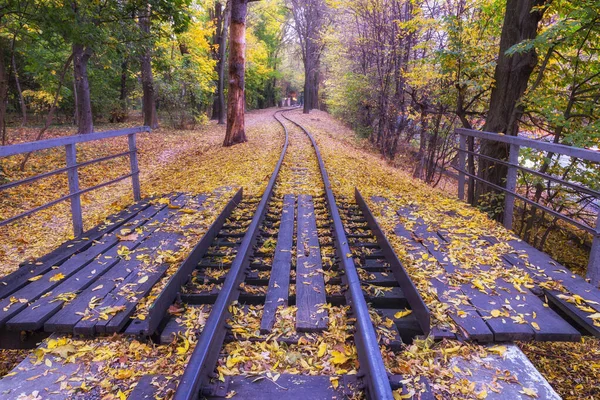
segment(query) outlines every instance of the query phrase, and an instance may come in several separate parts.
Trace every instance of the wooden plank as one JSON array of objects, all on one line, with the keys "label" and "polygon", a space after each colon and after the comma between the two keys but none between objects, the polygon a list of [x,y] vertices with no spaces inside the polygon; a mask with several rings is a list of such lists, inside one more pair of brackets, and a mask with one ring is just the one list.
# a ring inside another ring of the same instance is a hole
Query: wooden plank
[{"label": "wooden plank", "polygon": [[[447,282],[444,276],[430,280],[431,284],[436,290],[439,300],[449,305],[448,313],[450,317],[456,324],[460,328],[462,333],[469,339],[481,342],[488,342],[493,340],[493,334],[490,328],[477,309],[472,303],[467,300],[467,293],[471,291],[467,285],[462,285],[458,287],[451,287]],[[439,252],[431,242],[433,234],[425,229],[419,227],[419,232],[422,236],[407,230],[403,224],[398,224],[394,230],[397,235],[404,238],[407,243],[407,251],[413,259],[421,258],[422,251],[420,249],[424,247],[429,254],[433,256],[448,274],[454,272],[455,268],[452,264],[444,260],[445,256]],[[410,215],[408,211],[402,210],[398,212],[402,216]]]},{"label": "wooden plank", "polygon": [[52,291],[51,295],[40,298],[31,304],[7,322],[7,329],[14,330],[34,330],[41,329],[46,320],[60,310],[65,302],[60,298],[65,298],[65,294],[76,294],[89,287],[111,268],[119,262],[118,250],[124,245],[130,252],[139,246],[159,225],[148,225],[149,220],[163,222],[170,213],[164,204],[156,204],[139,213],[136,219],[122,226],[133,231],[138,227],[142,227],[142,233],[133,241],[121,241],[118,246],[114,246],[74,274],[61,282]]},{"label": "wooden plank", "polygon": [[495,133],[459,128],[455,131],[460,134],[498,142],[512,144],[531,148],[543,151],[555,153],[600,163],[600,152],[576,147],[523,138],[521,137],[506,135],[500,135]]},{"label": "wooden plank", "polygon": [[[516,254],[507,253],[503,256],[512,264],[526,271],[538,282],[545,282],[550,278],[561,283],[570,292],[591,301],[588,305],[600,312],[600,290],[596,288],[581,277],[564,267],[554,260],[547,254],[535,248],[522,240],[516,239],[507,242],[514,249]],[[518,256],[526,253],[529,264],[528,266],[524,259]],[[498,242],[495,238],[489,237],[485,238],[493,244]]]},{"label": "wooden plank", "polygon": [[329,376],[324,375],[316,376],[281,374],[277,380],[276,384],[272,381],[268,379],[262,379],[258,380],[252,376],[234,376],[229,380],[224,383],[219,383],[216,389],[222,391],[216,396],[207,396],[207,400],[212,400],[223,399],[222,393],[235,392],[235,398],[247,400],[259,399],[264,400],[299,399],[324,400],[353,398],[353,395],[357,395],[358,387],[358,383],[355,375],[349,376],[339,376],[339,386],[334,390]]},{"label": "wooden plank", "polygon": [[[44,330],[48,332],[73,332],[73,327],[81,321],[83,316],[76,313],[84,313],[88,308],[90,301],[95,298],[94,303],[100,301],[127,277],[139,267],[142,261],[133,256],[130,260],[121,260],[105,274],[99,278],[93,289],[89,288],[80,293],[76,298],[49,319],[44,325]],[[138,246],[142,246],[134,255],[151,255],[155,248],[160,246],[162,240],[168,238],[169,234],[162,232],[155,232],[144,239]],[[173,205],[182,206],[186,203],[185,195],[173,201]],[[177,210],[173,209],[169,209],[166,221],[177,215]],[[156,228],[161,227],[160,222],[149,222]],[[85,320],[91,322],[91,317]]]},{"label": "wooden plank", "polygon": [[[491,312],[502,311],[506,305],[505,301],[510,298],[513,304],[509,304],[515,311],[524,306],[524,301],[514,299],[513,289],[504,285],[502,281],[496,279],[494,283],[499,290],[491,290],[485,289],[485,292],[471,284],[460,284],[459,286],[464,295],[464,300],[468,300],[477,309],[477,313],[482,317],[494,335],[494,341],[529,340],[533,339],[535,335],[534,329],[526,323],[515,323],[511,318],[503,316],[494,316]],[[447,273],[451,275],[459,270],[460,266],[455,265],[447,258],[445,244],[436,233],[429,231],[424,221],[420,218],[414,218],[408,209],[397,212],[415,222],[413,234],[418,235],[424,245],[428,250],[444,268]],[[490,270],[487,266],[479,265],[479,270]],[[515,308],[514,301],[519,303]],[[503,289],[509,293],[508,297]]]},{"label": "wooden plank", "polygon": [[156,399],[156,394],[160,388],[162,393],[166,392],[166,388],[175,389],[176,385],[174,379],[168,379],[166,375],[143,375],[138,381],[134,389],[128,394],[128,399],[137,400],[152,400]]},{"label": "wooden plank", "polygon": [[[526,322],[532,329],[534,335],[533,338],[539,341],[578,341],[580,338],[580,333],[547,306],[533,293],[526,288],[514,285],[499,277],[495,282],[496,288],[491,291],[499,294],[505,299],[500,302],[496,302],[496,306],[492,309],[503,310],[509,310],[511,317],[518,318],[520,322]],[[490,271],[491,267],[487,265],[479,265],[479,271],[484,273]],[[448,243],[450,240],[447,233],[441,231],[437,234]],[[508,270],[510,266],[505,260],[506,267]],[[515,325],[524,325],[524,323],[519,323]],[[465,235],[465,241],[469,239]]]},{"label": "wooden plank", "polygon": [[0,157],[7,157],[19,154],[27,153],[61,146],[87,142],[110,138],[127,135],[135,133],[150,132],[150,128],[145,126],[137,127],[85,134],[74,135],[23,143],[6,146],[0,146]]},{"label": "wooden plank", "polygon": [[585,312],[577,307],[576,304],[571,303],[559,297],[560,292],[554,291],[546,291],[546,293],[549,303],[558,308],[575,322],[589,333],[595,337],[600,338],[600,327],[594,325],[592,319],[587,317],[592,314]]},{"label": "wooden plank", "polygon": [[290,279],[290,275],[295,217],[295,200],[294,195],[284,195],[281,219],[272,266],[260,329],[262,334],[271,333],[274,324],[277,308],[280,306],[287,306],[288,302]]},{"label": "wooden plank", "polygon": [[10,274],[0,279],[0,299],[5,299],[18,290],[29,283],[29,279],[47,272],[54,266],[58,266],[75,254],[86,249],[93,244],[94,241],[111,232],[117,229],[122,225],[136,216],[138,212],[142,211],[150,205],[149,201],[142,201],[113,216],[108,217],[106,222],[99,225],[84,234],[84,239],[80,239],[66,242],[61,245],[55,250],[31,263],[25,264],[17,270]]},{"label": "wooden plank", "polygon": [[327,312],[322,307],[326,302],[326,294],[323,273],[319,271],[322,267],[316,220],[312,196],[306,195],[298,195],[297,237],[296,288],[296,304],[297,308],[296,323],[296,330],[303,332],[321,331],[327,328]]},{"label": "wooden plank", "polygon": [[[100,308],[119,308],[118,313],[108,315],[104,318],[92,318],[79,322],[72,331],[76,334],[91,335],[97,333],[114,333],[120,331],[125,325],[135,310],[139,301],[145,297],[166,272],[170,265],[166,261],[156,264],[147,265],[143,262],[131,270],[122,283],[114,287],[96,307]],[[180,232],[166,232],[162,230],[154,233],[147,242],[153,241],[153,246],[144,245],[135,257],[147,255],[152,259],[161,253],[175,253],[180,249],[185,237],[183,233],[185,230],[198,228],[197,224],[189,224],[182,227]],[[206,195],[200,195],[194,199],[186,202],[185,207],[191,209],[199,211],[206,200]]]},{"label": "wooden plank", "polygon": [[[66,279],[72,276],[92,262],[97,257],[119,243],[119,239],[114,231],[102,237],[101,241],[97,241],[89,248],[73,256],[59,266],[49,270],[39,278],[35,277],[34,280],[19,290],[13,293],[11,297],[0,301],[0,328],[4,327],[8,320],[27,307],[29,303],[36,300],[45,294],[51,291]],[[141,212],[145,215],[153,215],[155,212],[151,207]]]},{"label": "wooden plank", "polygon": [[[206,253],[211,244],[227,219],[242,200],[243,191],[241,187],[232,197],[198,243],[193,249],[178,269],[172,276],[156,299],[150,307],[149,312],[144,320],[138,319],[133,319],[124,333],[131,335],[143,335],[148,336],[154,333],[160,324],[169,307],[175,300],[182,287],[189,279],[192,273],[197,267],[199,262]],[[223,193],[218,193],[219,199]]]}]

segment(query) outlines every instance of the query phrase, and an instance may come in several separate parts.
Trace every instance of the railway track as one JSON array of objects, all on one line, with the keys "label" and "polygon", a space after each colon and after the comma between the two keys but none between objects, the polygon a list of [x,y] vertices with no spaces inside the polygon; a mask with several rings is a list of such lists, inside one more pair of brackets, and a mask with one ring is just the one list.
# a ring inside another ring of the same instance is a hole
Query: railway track
[{"label": "railway track", "polygon": [[[401,377],[388,375],[381,356],[381,346],[396,349],[429,331],[429,313],[358,192],[357,201],[342,198],[336,202],[326,170],[315,141],[308,131],[281,112],[274,115],[285,132],[285,141],[280,158],[262,197],[244,197],[215,233],[188,280],[182,281],[177,300],[168,310],[192,310],[191,315],[202,320],[196,346],[174,395],[174,399],[262,398],[352,398],[393,399],[393,390],[401,388]],[[185,334],[186,327],[182,317],[174,315],[161,321],[156,338],[162,342],[169,342]],[[138,385],[133,398],[145,396],[156,383],[155,377],[147,376]]]}]

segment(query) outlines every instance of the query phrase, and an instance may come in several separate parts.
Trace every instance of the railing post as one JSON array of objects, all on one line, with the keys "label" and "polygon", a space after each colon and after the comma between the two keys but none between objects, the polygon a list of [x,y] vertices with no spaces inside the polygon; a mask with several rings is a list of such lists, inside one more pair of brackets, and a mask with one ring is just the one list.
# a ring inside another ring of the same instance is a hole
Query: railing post
[{"label": "railing post", "polygon": [[130,155],[130,165],[132,177],[132,181],[134,200],[137,201],[141,200],[141,194],[139,176],[139,172],[137,152],[136,137],[136,133],[128,134],[128,139]]},{"label": "railing post", "polygon": [[465,171],[466,165],[465,160],[466,162],[466,136],[459,131],[459,153],[458,157],[459,165],[458,192],[458,196],[460,200],[464,200],[465,174],[461,171]]},{"label": "railing post", "polygon": [[587,278],[589,278],[592,284],[597,288],[600,281],[600,213],[599,211],[596,223],[596,232],[593,238],[592,244],[587,270]]},{"label": "railing post", "polygon": [[[506,229],[512,229],[513,222],[514,208],[515,196],[509,193],[505,193],[504,218],[504,225]],[[506,184],[506,188],[510,193],[515,193],[517,185],[517,167],[513,166],[509,166],[508,168]],[[511,144],[509,151],[509,157],[508,162],[511,164],[518,165],[519,161],[519,153],[520,149],[519,145]]]},{"label": "railing post", "polygon": [[71,195],[73,196],[70,198],[72,218],[74,236],[79,238],[83,233],[83,225],[81,203],[81,199],[78,193],[80,189],[79,184],[77,163],[76,144],[68,144],[65,146],[66,152],[66,163],[67,167],[74,167],[67,171],[70,196]]}]

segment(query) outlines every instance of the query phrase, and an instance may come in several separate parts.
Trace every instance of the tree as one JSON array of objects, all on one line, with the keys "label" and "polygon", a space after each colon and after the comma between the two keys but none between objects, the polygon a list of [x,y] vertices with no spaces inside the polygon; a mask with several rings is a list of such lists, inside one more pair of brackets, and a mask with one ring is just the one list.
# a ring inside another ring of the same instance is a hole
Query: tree
[{"label": "tree", "polygon": [[[529,79],[537,64],[537,53],[534,47],[523,51],[512,53],[508,50],[525,41],[535,39],[537,35],[538,24],[542,18],[548,0],[507,0],[505,13],[500,42],[500,47],[494,77],[495,83],[491,93],[490,104],[484,127],[484,131],[516,136],[518,134],[519,120],[523,113],[523,108],[520,101],[527,88]],[[479,161],[478,177],[499,186],[504,186],[507,172],[506,166],[489,161],[482,157]],[[482,141],[480,152],[483,156],[506,160],[508,156],[507,146],[501,143],[490,141]],[[497,198],[488,198],[497,191],[484,184],[477,185],[476,200],[492,203],[491,210],[501,207],[492,205],[499,202]],[[502,213],[497,213],[495,218],[502,219]]]},{"label": "tree", "polygon": [[152,42],[150,34],[151,16],[151,9],[150,4],[146,4],[139,12],[138,21],[139,26],[142,33],[150,43],[145,44],[140,57],[141,75],[143,94],[143,98],[142,102],[143,106],[144,125],[148,126],[153,129],[157,129],[159,125],[157,112],[151,60],[152,54]]},{"label": "tree", "polygon": [[214,10],[215,31],[213,38],[213,56],[217,61],[215,68],[217,75],[217,80],[215,83],[216,88],[214,97],[212,115],[212,120],[217,120],[220,125],[225,124],[225,95],[224,91],[225,69],[225,62],[227,42],[227,33],[229,26],[230,15],[229,4],[228,0],[224,9],[221,1],[216,0]]},{"label": "tree", "polygon": [[321,36],[326,26],[331,22],[329,10],[324,0],[291,0],[294,23],[294,29],[296,30],[300,43],[305,74],[304,93],[304,113],[308,114],[310,110],[319,107],[319,88],[321,56],[324,48],[324,43]]},{"label": "tree", "polygon": [[244,118],[245,106],[245,63],[246,37],[246,20],[248,7],[248,3],[255,0],[231,0],[231,9],[230,42],[229,71],[229,85],[227,111],[227,123],[226,134],[223,145],[226,147],[248,141],[245,132],[245,122]]}]

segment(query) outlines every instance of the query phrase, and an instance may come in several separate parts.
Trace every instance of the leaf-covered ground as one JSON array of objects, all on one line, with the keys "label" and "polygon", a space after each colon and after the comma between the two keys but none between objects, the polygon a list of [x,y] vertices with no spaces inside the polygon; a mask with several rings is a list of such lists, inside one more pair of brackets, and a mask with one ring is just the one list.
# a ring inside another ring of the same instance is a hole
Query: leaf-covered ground
[{"label": "leaf-covered ground", "polygon": [[[319,144],[336,195],[353,199],[355,186],[359,188],[365,198],[375,195],[389,198],[393,210],[413,203],[419,206],[419,214],[428,223],[455,231],[456,237],[450,247],[455,252],[453,256],[464,266],[463,275],[457,278],[472,281],[479,280],[484,287],[492,285],[493,277],[477,271],[477,263],[495,265],[502,248],[496,248],[488,252],[481,252],[477,248],[460,243],[460,236],[469,235],[475,238],[484,233],[504,239],[509,234],[504,228],[476,210],[456,200],[453,196],[414,180],[408,171],[392,167],[374,151],[366,140],[358,139],[352,131],[325,113],[313,110],[308,116],[296,111],[291,116],[310,130]],[[538,343],[522,345],[522,348],[561,396],[571,399],[582,398],[591,399],[598,395],[597,385],[600,368],[598,352],[600,340],[587,338],[580,343]],[[465,388],[455,377],[454,373],[444,369],[444,348],[449,345],[426,345],[426,351],[415,350],[397,354],[393,360],[386,356],[388,367],[408,366],[417,362],[420,368],[406,368],[406,373],[413,376],[415,383],[421,375],[432,378],[437,388],[438,395],[460,398],[485,398],[480,388]],[[428,280],[440,272],[434,263],[425,259],[415,260],[408,258],[402,241],[392,235],[391,242],[426,302],[432,311],[433,324],[451,326],[452,322],[448,315],[448,306],[439,301]],[[511,271],[509,275],[501,268],[495,268],[496,277],[508,280],[510,284],[525,285],[532,279],[524,271]],[[474,355],[487,352],[483,347],[474,345],[458,345],[457,353]],[[386,230],[393,227],[396,222],[392,215],[376,213],[379,222]],[[565,360],[561,367],[553,368],[559,360]]]},{"label": "leaf-covered ground", "polygon": [[[213,124],[200,131],[176,131],[161,129],[149,134],[138,135],[142,194],[161,196],[172,192],[209,193],[222,186],[243,187],[245,195],[257,195],[262,193],[279,155],[283,141],[283,134],[278,123],[272,118],[273,110],[248,113],[247,122],[248,143],[229,148],[223,148],[224,127]],[[52,207],[7,227],[0,228],[0,277],[17,269],[20,262],[43,255],[72,236],[68,202]],[[109,398],[120,390],[127,392],[142,374],[154,369],[159,371],[166,359],[173,365],[178,365],[181,373],[190,346],[176,358],[170,346],[152,346],[127,339],[117,339],[104,343],[97,341],[73,341],[69,338],[67,344],[77,349],[76,358],[86,361],[94,360],[94,354],[104,349],[103,368],[114,364],[135,372],[119,378],[118,390],[114,391],[105,384],[101,392]],[[62,196],[68,192],[64,177],[56,176],[42,180],[40,184],[20,187],[0,194],[0,217],[5,218]],[[130,182],[125,181],[93,192],[83,196],[83,213],[86,230],[132,202]],[[64,166],[64,150],[50,150],[34,154],[23,173],[19,171],[20,155],[2,160],[2,169],[10,181],[17,180]],[[111,161],[92,167],[81,168],[80,176],[82,189],[128,173],[129,160]],[[116,138],[77,146],[80,162],[126,151],[126,139]],[[0,376],[4,375],[17,363],[27,356],[28,351],[0,351]],[[74,133],[71,129],[56,128],[49,131],[46,137],[57,137]],[[32,129],[23,136],[23,141],[32,140],[36,132]],[[92,379],[99,375],[87,374]]]},{"label": "leaf-covered ground", "polygon": [[[242,186],[245,194],[259,194],[268,180],[281,149],[283,135],[270,110],[248,113],[247,124],[249,142],[232,148],[223,148],[224,127],[212,123],[201,130],[181,131],[162,129],[138,135],[138,141],[142,196],[161,195],[172,192],[208,193],[221,186]],[[41,256],[71,237],[70,207],[67,201],[5,227],[0,227],[0,277],[17,268],[18,264],[26,259]],[[0,218],[6,218],[48,202],[68,193],[66,174],[43,179],[35,184],[22,186],[0,193]],[[132,202],[131,183],[127,180],[82,196],[84,222],[87,230]],[[23,156],[16,156],[0,160],[1,166],[9,181],[15,181],[65,166],[64,149],[59,148],[33,153],[23,173],[18,169]],[[82,168],[79,175],[81,189],[89,187],[129,173],[129,159],[121,158]],[[127,150],[127,138],[115,138],[78,145],[78,161],[82,162],[122,152]],[[45,138],[57,137],[74,134],[73,127],[66,128],[54,128],[48,131]],[[33,140],[36,130],[30,129],[21,136],[24,141]],[[116,128],[112,125],[97,127],[98,131]]]}]

